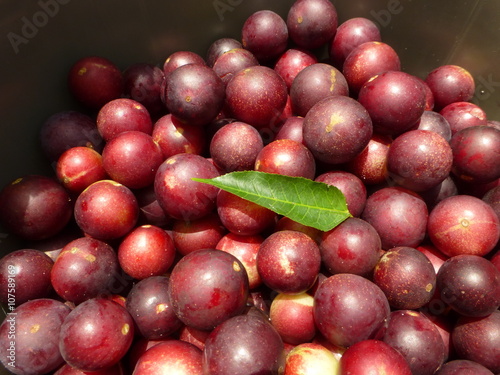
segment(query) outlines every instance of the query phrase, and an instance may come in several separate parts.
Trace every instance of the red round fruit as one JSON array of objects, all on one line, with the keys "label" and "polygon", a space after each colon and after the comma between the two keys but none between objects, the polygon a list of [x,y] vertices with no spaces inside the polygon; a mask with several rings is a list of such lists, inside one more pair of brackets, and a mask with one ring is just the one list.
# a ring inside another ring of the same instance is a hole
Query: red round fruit
[{"label": "red round fruit", "polygon": [[60,340],[59,345],[62,357],[70,365],[84,371],[99,371],[117,364],[126,354],[132,343],[134,335],[134,322],[127,310],[116,302],[103,298],[94,298],[86,301],[74,308],[68,315],[60,327]]},{"label": "red round fruit", "polygon": [[372,121],[366,109],[358,102],[350,97],[338,95],[328,97],[315,104],[309,111],[304,118],[303,129],[303,140],[305,144],[319,161],[330,164],[336,164],[345,163],[351,160],[361,152],[367,145],[373,133]]},{"label": "red round fruit", "polygon": [[441,135],[448,142],[451,138],[451,129],[450,125],[448,121],[444,116],[437,112],[430,110],[425,110],[420,119],[418,125],[417,129],[422,130],[426,130],[433,131]]},{"label": "red round fruit", "polygon": [[39,240],[48,238],[60,232],[70,221],[72,214],[72,202],[67,190],[54,178],[40,175],[26,175],[11,182],[0,191],[0,222],[7,231],[14,235],[26,240]]},{"label": "red round fruit", "polygon": [[447,121],[450,126],[452,135],[465,128],[476,126],[488,126],[486,112],[476,104],[468,102],[454,102],[445,107],[439,112]]},{"label": "red round fruit", "polygon": [[180,50],[174,52],[167,57],[164,62],[163,66],[163,70],[166,78],[170,73],[179,67],[184,65],[191,64],[206,65],[205,59],[198,54],[192,51]]},{"label": "red round fruit", "polygon": [[78,197],[75,203],[74,213],[76,222],[83,232],[96,239],[105,240],[116,239],[122,237],[131,231],[137,223],[139,215],[139,207],[135,196],[131,190],[123,185],[111,180],[101,180],[92,184],[83,191]]},{"label": "red round fruit", "polygon": [[449,257],[462,254],[469,254],[483,256],[489,253],[496,245],[500,237],[500,226],[499,219],[493,209],[485,202],[478,198],[472,196],[459,194],[444,199],[433,208],[429,215],[427,230],[430,239],[435,246],[442,252]]},{"label": "red round fruit", "polygon": [[212,68],[214,71],[221,79],[226,86],[233,76],[241,70],[252,66],[259,65],[258,61],[254,54],[248,50],[243,48],[235,48],[220,55],[214,63]]},{"label": "red round fruit", "polygon": [[274,66],[274,70],[283,78],[289,90],[298,73],[306,67],[318,62],[317,57],[313,53],[308,50],[297,48],[290,48],[285,51],[277,60]]},{"label": "red round fruit", "polygon": [[157,276],[165,274],[173,264],[176,254],[174,243],[170,235],[163,229],[153,225],[143,225],[132,230],[120,243],[117,250],[118,261],[123,271],[136,280],[141,280],[151,276]]},{"label": "red round fruit", "polygon": [[285,230],[276,232],[270,235],[263,241],[257,254],[257,268],[263,283],[273,290],[282,293],[296,294],[305,292],[313,286],[319,274],[321,263],[321,256],[319,248],[315,241],[304,233],[296,231]]},{"label": "red round fruit", "polygon": [[80,59],[73,64],[70,69],[68,75],[68,84],[71,94],[81,103],[91,109],[98,109],[108,102],[118,98],[122,95],[123,85],[122,71],[110,60],[99,56],[89,56]]},{"label": "red round fruit", "polygon": [[240,41],[230,37],[224,37],[217,39],[211,43],[207,50],[206,57],[206,64],[211,67],[213,66],[218,57],[219,57],[226,52],[236,48],[242,48],[242,45]]},{"label": "red round fruit", "polygon": [[445,363],[434,375],[494,375],[492,372],[482,365],[476,362],[468,360],[462,359],[456,359]]},{"label": "red round fruit", "polygon": [[229,318],[242,313],[246,305],[249,291],[248,278],[243,265],[236,257],[224,251],[213,249],[201,249],[185,255],[173,268],[170,275],[170,282],[168,287],[171,304],[176,315],[185,325],[202,330],[211,330]]}]

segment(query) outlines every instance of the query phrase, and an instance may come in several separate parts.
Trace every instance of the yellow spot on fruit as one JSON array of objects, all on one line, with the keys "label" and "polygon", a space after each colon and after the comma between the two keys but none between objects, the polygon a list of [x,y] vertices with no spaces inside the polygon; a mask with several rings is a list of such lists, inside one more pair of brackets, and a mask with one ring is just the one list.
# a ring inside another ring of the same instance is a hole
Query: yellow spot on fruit
[{"label": "yellow spot on fruit", "polygon": [[158,304],[156,307],[156,313],[158,314],[166,310],[167,308],[168,307],[164,304]]},{"label": "yellow spot on fruit", "polygon": [[80,250],[80,249],[76,247],[72,247],[71,250],[69,250],[70,253],[75,254],[79,252]]},{"label": "yellow spot on fruit", "polygon": [[174,164],[176,162],[175,159],[167,159],[166,162],[168,164]]},{"label": "yellow spot on fruit", "polygon": [[429,284],[427,284],[425,289],[427,293],[428,292],[431,292],[433,288],[433,286],[430,282]]},{"label": "yellow spot on fruit", "polygon": [[462,226],[463,227],[465,228],[469,226],[470,224],[469,220],[468,220],[464,218],[465,219],[462,219],[460,223]]},{"label": "yellow spot on fruit", "polygon": [[190,101],[191,103],[191,97],[190,96],[186,96],[185,101],[189,103]]},{"label": "yellow spot on fruit", "polygon": [[333,91],[335,87],[336,79],[336,73],[333,69],[331,70],[330,81],[331,81],[330,92],[334,92]]},{"label": "yellow spot on fruit", "polygon": [[40,327],[40,325],[38,324],[33,325],[30,329],[30,333],[34,333],[33,334],[39,331]]},{"label": "yellow spot on fruit", "polygon": [[130,328],[129,324],[124,324],[121,330],[121,332],[123,335],[127,335],[129,333],[130,329]]},{"label": "yellow spot on fruit", "polygon": [[11,185],[14,185],[19,183],[24,179],[22,178],[18,178],[12,182]]},{"label": "yellow spot on fruit", "polygon": [[336,114],[332,114],[330,118],[330,121],[328,125],[326,126],[325,131],[328,133],[330,133],[337,124],[341,123],[343,119],[342,118],[340,115]]},{"label": "yellow spot on fruit", "polygon": [[86,68],[82,68],[78,71],[78,75],[82,76],[83,75],[87,72],[87,69]]},{"label": "yellow spot on fruit", "polygon": [[303,18],[304,17],[300,16],[297,18],[297,22],[300,24],[303,22]]},{"label": "yellow spot on fruit", "polygon": [[241,270],[241,268],[238,262],[234,261],[233,264],[233,270],[237,272],[240,272]]},{"label": "yellow spot on fruit", "polygon": [[85,259],[90,262],[92,263],[93,262],[97,259],[96,258],[95,256],[91,254],[87,254],[86,256],[85,254]]}]

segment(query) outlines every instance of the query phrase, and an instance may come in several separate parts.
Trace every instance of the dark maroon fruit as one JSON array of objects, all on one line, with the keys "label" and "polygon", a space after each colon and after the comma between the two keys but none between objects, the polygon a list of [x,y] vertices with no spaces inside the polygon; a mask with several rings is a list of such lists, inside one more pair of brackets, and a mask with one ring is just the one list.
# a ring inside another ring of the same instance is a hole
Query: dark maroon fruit
[{"label": "dark maroon fruit", "polygon": [[11,182],[0,190],[0,223],[8,232],[25,240],[39,240],[51,237],[60,232],[71,220],[73,204],[68,192],[55,178],[39,175],[26,175]]},{"label": "dark maroon fruit", "polygon": [[451,128],[449,123],[444,116],[437,112],[430,110],[425,110],[419,120],[417,129],[422,130],[429,130],[441,135],[448,142],[451,138]]},{"label": "dark maroon fruit", "polygon": [[252,170],[254,169],[256,159],[264,146],[262,137],[256,128],[243,122],[236,121],[225,125],[216,132],[211,139],[209,149],[211,158],[217,167],[225,172]]},{"label": "dark maroon fruit", "polygon": [[205,65],[195,64],[188,64],[179,67],[166,76],[165,104],[168,110],[177,118],[185,123],[193,125],[205,125],[214,120],[222,108],[225,96],[225,89],[224,84],[217,74],[210,68]]},{"label": "dark maroon fruit", "polygon": [[296,231],[285,230],[272,233],[263,241],[257,254],[257,269],[264,284],[273,290],[279,293],[299,294],[304,292],[311,288],[317,279],[320,270],[321,262],[321,256],[319,248],[315,241],[304,233]]},{"label": "dark maroon fruit", "polygon": [[94,298],[86,301],[74,308],[68,315],[60,327],[60,340],[59,345],[62,357],[70,365],[84,371],[99,371],[117,364],[126,354],[132,343],[134,335],[134,321],[126,309],[115,302],[104,298]]},{"label": "dark maroon fruit", "polygon": [[330,1],[324,0],[298,0],[293,3],[288,12],[286,21],[289,32],[289,37],[294,44],[301,48],[314,49],[318,48],[328,43],[334,36],[336,32],[338,24],[338,17],[336,8]]},{"label": "dark maroon fruit", "polygon": [[84,190],[78,197],[75,203],[74,213],[76,222],[83,232],[92,237],[102,240],[108,240],[120,238],[129,233],[135,226],[138,220],[139,214],[139,208],[137,200],[135,196],[131,190],[125,186],[112,180],[101,180],[94,183]]},{"label": "dark maroon fruit", "polygon": [[255,161],[255,165],[254,169],[258,171],[296,177],[302,177],[310,179],[314,179],[316,171],[316,163],[313,155],[309,149],[301,143],[288,139],[282,139],[273,141],[263,147],[257,155]]},{"label": "dark maroon fruit", "polygon": [[500,186],[496,186],[487,191],[482,198],[482,200],[491,206],[494,210],[499,218],[500,220]]},{"label": "dark maroon fruit", "polygon": [[434,375],[495,375],[489,370],[480,364],[476,362],[462,359],[455,359],[444,364]]},{"label": "dark maroon fruit", "polygon": [[104,145],[104,141],[98,131],[95,121],[86,114],[72,110],[55,113],[45,120],[42,125],[39,132],[39,139],[42,151],[51,162],[56,162],[62,154],[62,153],[70,148],[79,146],[92,148],[98,152],[102,151]]},{"label": "dark maroon fruit", "polygon": [[99,110],[96,121],[99,133],[106,142],[110,140],[119,134],[126,131],[140,131],[150,135],[152,133],[153,123],[149,112],[144,105],[132,99],[126,98],[120,98],[108,102]]},{"label": "dark maroon fruit", "polygon": [[365,221],[358,218],[349,218],[329,231],[323,233],[319,245],[323,264],[331,274],[344,273],[348,273],[360,275],[365,277],[370,276],[380,257],[381,243],[380,237],[372,225]]},{"label": "dark maroon fruit", "polygon": [[387,250],[397,246],[403,246],[416,247],[425,239],[428,216],[428,210],[425,201],[415,193],[407,189],[396,187],[386,187],[376,191],[368,196],[365,207],[361,217],[372,225],[377,231],[381,239],[383,249]]},{"label": "dark maroon fruit", "polygon": [[383,254],[375,267],[373,274],[373,282],[383,290],[390,304],[393,309],[417,309],[422,307],[428,303],[434,295],[436,284],[436,273],[431,262],[423,253],[416,249],[411,247],[395,247],[387,251]]},{"label": "dark maroon fruit", "polygon": [[117,275],[119,275],[119,265],[116,253],[112,247],[106,243],[89,237],[82,237],[72,241],[65,245],[56,259],[51,271],[51,281],[54,289],[60,297],[75,304],[79,304],[89,299],[103,295],[110,294]]},{"label": "dark maroon fruit", "polygon": [[177,317],[186,325],[197,329],[210,330],[231,317],[241,314],[245,308],[249,291],[248,278],[244,267],[236,257],[224,251],[213,249],[203,249],[189,253],[181,258],[171,271],[168,289],[172,307]]},{"label": "dark maroon fruit", "polygon": [[445,107],[439,112],[447,121],[449,123],[452,135],[465,128],[475,126],[488,126],[486,112],[476,104],[468,102],[454,102]]},{"label": "dark maroon fruit", "polygon": [[374,131],[379,134],[386,134],[391,136],[395,136],[403,133],[416,125],[425,110],[426,98],[424,87],[418,78],[410,74],[400,71],[388,71],[373,76],[363,84],[359,91],[358,101],[366,108],[372,120]]},{"label": "dark maroon fruit", "polygon": [[442,338],[439,332],[433,323],[426,316],[419,312],[411,310],[398,310],[391,313],[388,325],[383,337],[383,341],[388,344],[402,354],[407,361],[411,369],[413,375],[432,375],[445,362],[445,346]]},{"label": "dark maroon fruit", "polygon": [[348,96],[349,92],[349,88],[345,78],[341,72],[333,66],[325,63],[315,63],[306,67],[299,72],[294,79],[290,88],[290,97],[294,114],[304,117],[314,104],[328,96],[341,95]]},{"label": "dark maroon fruit", "polygon": [[318,62],[317,57],[311,52],[309,50],[297,48],[288,48],[275,62],[274,69],[284,80],[289,90],[290,89],[294,80],[298,73],[308,66],[309,66]]},{"label": "dark maroon fruit", "polygon": [[493,250],[500,237],[500,227],[499,220],[494,210],[485,202],[478,198],[468,195],[459,194],[444,199],[435,206],[430,212],[428,221],[427,232],[430,239],[435,246],[447,256],[453,256],[463,254],[470,254],[484,256]]},{"label": "dark maroon fruit", "polygon": [[42,251],[33,249],[19,249],[11,252],[0,258],[0,302],[7,305],[18,306],[29,300],[49,297],[53,291],[52,285],[50,281],[50,273],[53,266],[54,262],[49,256]]},{"label": "dark maroon fruit", "polygon": [[242,48],[236,48],[226,52],[217,58],[212,68],[217,75],[221,78],[225,85],[229,82],[232,77],[241,70],[252,66],[259,65],[259,62],[252,52],[246,49]]},{"label": "dark maroon fruit", "polygon": [[314,296],[314,316],[319,332],[330,342],[335,345],[346,348],[358,342],[369,339],[378,338],[379,333],[389,319],[390,309],[388,301],[382,290],[375,284],[362,276],[344,273],[331,276],[324,280],[318,287]]},{"label": "dark maroon fruit", "polygon": [[87,107],[94,110],[101,108],[106,103],[121,96],[123,89],[123,79],[122,72],[113,62],[106,58],[98,56],[88,56],[77,60],[71,67],[67,76],[69,90],[76,100]]},{"label": "dark maroon fruit", "polygon": [[165,60],[163,65],[163,69],[165,78],[173,71],[179,67],[184,65],[191,64],[206,65],[206,63],[202,56],[192,51],[180,50],[181,51],[176,51],[169,55]]},{"label": "dark maroon fruit", "polygon": [[443,301],[453,309],[463,316],[474,317],[483,317],[489,315],[500,307],[500,271],[494,266],[492,262],[482,257],[475,255],[464,254],[453,256],[446,260],[440,268],[437,274],[437,288]]},{"label": "dark maroon fruit", "polygon": [[425,81],[431,90],[432,91],[435,103],[435,110],[439,111],[447,105],[454,102],[469,101],[474,96],[475,90],[475,85],[473,77],[467,70],[460,66],[452,65],[443,65],[434,69],[426,76]]},{"label": "dark maroon fruit", "polygon": [[242,27],[242,33],[241,38],[243,47],[251,52],[256,57],[258,61],[263,63],[275,60],[278,57],[286,50],[288,43],[288,30],[285,20],[278,14],[270,10],[260,10],[250,15],[245,21]]},{"label": "dark maroon fruit", "polygon": [[280,127],[273,140],[286,139],[290,139],[303,144],[303,124],[304,118],[299,116],[291,116],[286,119]]},{"label": "dark maroon fruit", "polygon": [[46,298],[32,299],[22,304],[9,314],[5,318],[0,326],[0,345],[3,349],[0,355],[0,361],[10,373],[18,375],[35,374],[47,374],[65,363],[59,349],[59,333],[61,329],[61,325],[70,312],[70,308],[62,302]]},{"label": "dark maroon fruit", "polygon": [[315,104],[309,111],[304,118],[303,129],[303,137],[304,143],[318,160],[330,164],[338,164],[347,162],[351,160],[361,152],[367,145],[373,133],[372,122],[368,113],[364,107],[358,102],[350,97],[338,95],[328,97]]},{"label": "dark maroon fruit", "polygon": [[213,164],[207,159],[200,155],[185,153],[181,153],[173,156],[165,160],[158,169],[154,183],[154,188],[158,201],[160,205],[168,215],[176,219],[189,220],[196,220],[212,212],[216,205],[215,201],[219,189],[213,186],[192,180],[192,178],[213,178],[219,176],[219,173]]},{"label": "dark maroon fruit", "polygon": [[463,129],[454,134],[450,141],[450,144],[453,155],[453,166],[451,170],[454,175],[460,179],[468,183],[486,184],[494,181],[500,178],[500,130],[490,126],[475,126]]},{"label": "dark maroon fruit", "polygon": [[451,336],[452,342],[458,357],[459,358],[476,362],[485,367],[495,374],[500,373],[500,311],[496,310],[486,317],[480,318],[460,317],[452,331]]},{"label": "dark maroon fruit", "polygon": [[226,86],[226,105],[231,117],[259,128],[271,127],[275,125],[278,119],[285,108],[288,96],[288,90],[285,82],[282,77],[271,68],[264,66],[253,66],[242,70],[233,76]]},{"label": "dark maroon fruit", "polygon": [[259,374],[276,374],[284,363],[283,342],[275,328],[265,319],[259,315],[247,314],[233,317],[223,322],[212,331],[206,340],[203,356],[203,373],[207,375],[236,375]]},{"label": "dark maroon fruit", "polygon": [[174,313],[168,292],[169,277],[165,276],[152,276],[141,280],[135,284],[127,295],[125,306],[135,322],[139,334],[143,337],[150,340],[159,340],[167,338],[181,328],[182,323]]},{"label": "dark maroon fruit", "polygon": [[452,150],[449,143],[440,135],[434,132],[427,130],[417,130],[408,131],[399,136],[392,142],[387,155],[387,167],[389,175],[396,184],[408,189],[419,192],[434,188],[448,177],[451,171],[453,162]]},{"label": "dark maroon fruit", "polygon": [[233,38],[227,37],[224,37],[217,39],[211,43],[207,50],[205,59],[208,66],[212,67],[217,59],[219,57],[226,52],[236,48],[242,48],[242,45],[240,41]]}]

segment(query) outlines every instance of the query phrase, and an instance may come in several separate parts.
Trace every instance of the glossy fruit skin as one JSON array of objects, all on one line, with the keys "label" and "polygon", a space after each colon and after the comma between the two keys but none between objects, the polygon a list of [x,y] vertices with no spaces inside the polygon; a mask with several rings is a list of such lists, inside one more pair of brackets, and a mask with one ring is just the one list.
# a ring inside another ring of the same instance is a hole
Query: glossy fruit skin
[{"label": "glossy fruit skin", "polygon": [[242,46],[251,52],[257,59],[261,63],[273,61],[285,51],[288,45],[288,31],[286,23],[280,15],[270,10],[260,10],[250,15],[243,24],[241,31]]},{"label": "glossy fruit skin", "polygon": [[165,81],[166,88],[165,95],[165,104],[169,112],[178,119],[185,123],[198,126],[205,125],[209,123],[216,118],[223,105],[225,96],[225,88],[224,84],[218,75],[210,68],[205,65],[195,64],[187,64],[179,67],[166,76]]},{"label": "glossy fruit skin", "polygon": [[174,313],[168,292],[169,277],[165,276],[152,276],[141,280],[135,284],[127,295],[125,306],[128,311],[134,320],[139,334],[143,337],[150,340],[161,340],[167,338],[181,328],[182,323]]},{"label": "glossy fruit skin", "polygon": [[80,103],[91,109],[98,109],[106,103],[121,96],[123,89],[123,76],[121,71],[112,61],[100,56],[89,56],[80,59],[73,64],[69,70],[67,78],[69,91],[75,98]]},{"label": "glossy fruit skin", "polygon": [[223,37],[215,40],[211,43],[207,50],[205,60],[208,66],[212,67],[217,59],[219,57],[226,52],[236,48],[242,48],[242,44],[239,40],[229,37]]},{"label": "glossy fruit skin", "polygon": [[219,189],[207,184],[191,180],[193,177],[202,178],[213,178],[219,176],[219,173],[213,164],[201,155],[182,153],[173,156],[165,160],[160,166],[155,177],[154,188],[159,204],[168,215],[176,219],[189,220],[196,220],[210,213],[215,207],[216,196]]},{"label": "glossy fruit skin", "polygon": [[28,301],[20,305],[13,311],[14,315],[7,315],[0,326],[0,344],[3,349],[0,356],[1,363],[12,373],[17,375],[32,374],[44,374],[57,369],[64,361],[59,350],[59,333],[61,325],[70,312],[70,308],[62,302],[47,298],[40,298]]},{"label": "glossy fruit skin", "polygon": [[116,253],[112,247],[106,243],[89,237],[82,237],[72,241],[65,245],[56,259],[51,271],[51,282],[57,294],[65,300],[78,304],[101,295],[111,294],[111,290],[116,277],[120,272],[118,260]]},{"label": "glossy fruit skin", "polygon": [[111,180],[101,180],[92,184],[81,193],[76,200],[74,212],[75,219],[81,230],[90,236],[100,240],[107,240],[120,238],[127,234],[133,229],[137,222],[139,214],[139,209],[137,201],[133,193],[130,189],[123,185]]},{"label": "glossy fruit skin", "polygon": [[339,375],[362,374],[385,375],[412,375],[411,369],[402,354],[385,342],[378,340],[364,340],[352,345],[346,349],[339,362]]},{"label": "glossy fruit skin", "polygon": [[384,334],[383,341],[401,353],[405,358],[409,364],[413,375],[431,375],[444,363],[446,354],[443,340],[439,332],[432,322],[424,315],[418,311],[410,310],[394,310],[391,314],[387,328]]},{"label": "glossy fruit skin", "polygon": [[280,293],[285,293],[296,294],[305,292],[312,287],[318,276],[321,264],[321,256],[319,248],[315,241],[304,233],[295,231],[289,231],[285,230],[272,233],[263,241],[257,254],[257,269],[264,284],[276,291]]},{"label": "glossy fruit skin", "polygon": [[264,172],[296,177],[302,177],[313,180],[316,172],[316,163],[313,155],[309,149],[301,143],[288,139],[282,139],[273,141],[262,148],[257,155],[255,161],[254,170]]},{"label": "glossy fruit skin", "polygon": [[379,134],[384,134],[392,136],[400,135],[411,128],[416,125],[425,109],[426,101],[424,86],[418,78],[405,72],[399,71],[386,71],[371,77],[363,85],[360,89],[358,97],[358,101],[366,108],[373,122],[374,131]]},{"label": "glossy fruit skin", "polygon": [[364,42],[376,41],[380,42],[381,38],[380,31],[375,23],[370,19],[362,17],[355,17],[346,20],[341,24],[338,27],[334,37],[331,41],[328,50],[330,59],[337,68],[341,70],[345,60],[352,50]]},{"label": "glossy fruit skin", "polygon": [[331,274],[344,273],[350,273],[362,276],[367,276],[371,275],[380,257],[381,243],[380,237],[374,227],[367,222],[361,219],[353,217],[347,219],[336,227],[327,232],[323,232],[319,243],[323,264]]},{"label": "glossy fruit skin", "polygon": [[364,210],[360,218],[370,223],[377,231],[381,239],[383,249],[387,250],[397,246],[417,247],[425,238],[428,216],[428,209],[423,199],[415,193],[409,190],[398,187],[385,187],[376,191],[368,196]]},{"label": "glossy fruit skin", "polygon": [[212,68],[214,71],[221,79],[226,86],[233,76],[241,70],[252,66],[259,65],[259,61],[257,59],[254,54],[247,49],[241,48],[235,48],[231,50],[226,52],[219,56],[214,63]]},{"label": "glossy fruit skin", "polygon": [[313,50],[324,45],[334,37],[338,26],[338,18],[337,11],[334,5],[328,1],[322,0],[298,0],[293,3],[288,12],[286,22],[289,32],[289,36],[292,42],[300,47]]},{"label": "glossy fruit skin", "polygon": [[441,136],[435,132],[422,130],[410,130],[399,136],[392,142],[388,153],[387,166],[390,177],[399,185],[408,189],[419,192],[428,190],[436,186],[447,178],[451,172],[453,160],[452,150],[448,142]]},{"label": "glossy fruit skin", "polygon": [[439,111],[447,105],[454,102],[467,101],[473,97],[475,90],[474,80],[471,74],[464,68],[456,65],[442,65],[432,70],[425,79],[433,94],[435,103],[435,109]]},{"label": "glossy fruit skin", "polygon": [[351,274],[338,274],[329,277],[320,284],[314,296],[314,316],[319,332],[330,342],[335,345],[346,348],[358,342],[369,339],[377,338],[389,318],[390,310],[388,301],[382,290],[375,284],[362,276]]},{"label": "glossy fruit skin", "polygon": [[500,311],[495,311],[488,316],[481,318],[460,317],[452,331],[451,337],[455,350],[460,358],[476,362],[487,368],[496,375],[500,370]]},{"label": "glossy fruit skin", "polygon": [[189,375],[202,375],[202,351],[194,345],[184,341],[174,339],[158,343],[146,351],[138,360],[133,375],[160,375],[168,373],[175,373]]},{"label": "glossy fruit skin", "polygon": [[102,159],[103,167],[110,179],[122,184],[132,189],[138,189],[146,187],[152,184],[155,178],[156,172],[164,159],[162,151],[159,146],[153,139],[151,135],[138,131],[128,131],[120,133],[105,144],[102,154]]},{"label": "glossy fruit skin", "polygon": [[354,48],[349,55],[345,59],[342,71],[349,85],[350,92],[354,95],[357,95],[362,87],[370,78],[388,71],[401,71],[401,63],[398,55],[394,49],[389,45],[383,42],[374,41],[370,41],[361,44]]},{"label": "glossy fruit skin", "polygon": [[447,362],[434,374],[436,375],[495,375],[489,370],[480,364],[476,362],[462,359],[458,359]]},{"label": "glossy fruit skin", "polygon": [[453,135],[457,132],[465,128],[475,126],[488,126],[486,112],[479,106],[470,102],[455,102],[449,104],[440,111],[439,112],[449,123],[452,134]]},{"label": "glossy fruit skin", "polygon": [[[77,369],[68,365],[69,364],[65,364],[57,370],[53,375],[86,375],[89,373]],[[92,375],[124,375],[123,367],[120,362],[112,367],[99,371],[92,372]]]},{"label": "glossy fruit skin", "polygon": [[312,107],[304,118],[303,129],[303,137],[304,143],[310,150],[317,160],[330,164],[338,164],[345,163],[351,160],[361,152],[367,145],[373,133],[373,128],[371,119],[365,108],[358,102],[350,97],[337,95],[323,99]]},{"label": "glossy fruit skin", "polygon": [[83,112],[72,110],[67,110],[54,113],[43,122],[38,135],[42,151],[49,161],[53,162],[57,162],[62,153],[70,148],[79,146],[92,148],[100,153],[104,144],[103,140],[96,127],[96,122],[90,116]]},{"label": "glossy fruit skin", "polygon": [[468,183],[490,183],[500,178],[500,130],[490,126],[475,126],[463,129],[454,134],[450,141],[450,145],[453,153],[453,163],[452,172],[456,177]]},{"label": "glossy fruit skin", "polygon": [[73,204],[67,190],[54,178],[40,175],[26,175],[11,182],[0,191],[0,205],[2,209],[0,213],[0,223],[8,232],[25,240],[42,240],[53,236],[61,231],[71,220]]},{"label": "glossy fruit skin", "polygon": [[[168,288],[171,303],[176,316],[186,325],[200,330],[210,330],[231,317],[242,313],[246,305],[249,291],[248,278],[244,267],[236,257],[224,251],[213,249],[201,249],[185,255],[174,267],[170,275],[170,282]],[[205,280],[201,284],[200,280]]]},{"label": "glossy fruit skin", "polygon": [[335,95],[341,95],[348,96],[349,92],[349,88],[346,79],[340,71],[332,65],[318,62],[310,65],[301,70],[296,76],[291,85],[290,90],[290,95],[293,110],[296,115],[304,117],[313,105],[325,97]]},{"label": "glossy fruit skin", "polygon": [[205,129],[199,126],[186,124],[183,123],[170,114],[163,115],[154,124],[152,134],[153,139],[160,147],[162,151],[164,160],[178,153],[191,153],[201,155],[206,149],[206,136]]},{"label": "glossy fruit skin", "polygon": [[446,260],[440,268],[437,274],[437,289],[441,295],[441,299],[446,302],[449,306],[463,316],[474,317],[483,317],[489,315],[500,307],[500,273],[491,261],[476,255],[463,254],[454,256]]},{"label": "glossy fruit skin", "polygon": [[[226,89],[226,103],[227,109],[231,117],[254,126],[259,129],[266,128],[271,128],[275,126],[279,117],[283,111],[287,102],[288,94],[288,90],[285,82],[282,77],[271,68],[264,66],[252,66],[237,73],[233,77],[227,84]],[[273,95],[268,95],[269,92],[273,92]]]},{"label": "glossy fruit skin", "polygon": [[287,355],[285,363],[284,375],[312,375],[321,373],[334,374],[338,373],[339,360],[330,350],[320,344],[307,342],[309,343],[303,343],[293,347]]},{"label": "glossy fruit skin", "polygon": [[471,254],[481,256],[488,254],[496,245],[500,237],[500,227],[499,220],[492,207],[478,198],[467,195],[460,194],[444,199],[439,203],[430,211],[427,230],[430,239],[435,246],[442,252],[449,257],[462,254]]},{"label": "glossy fruit skin", "polygon": [[136,280],[141,280],[151,276],[159,276],[164,274],[170,269],[174,262],[176,255],[176,251],[174,242],[171,236],[162,228],[152,225],[143,225],[133,229],[120,243],[117,250],[117,255],[120,266],[123,271]]},{"label": "glossy fruit skin", "polygon": [[70,192],[78,194],[91,184],[100,180],[109,178],[103,166],[101,154],[89,147],[77,146],[66,150],[59,158],[56,165],[56,175],[61,184]]},{"label": "glossy fruit skin", "polygon": [[443,116],[437,112],[430,110],[425,110],[419,120],[417,129],[422,130],[427,130],[435,132],[441,135],[446,141],[450,141],[451,137],[451,128],[447,119]]},{"label": "glossy fruit skin", "polygon": [[298,73],[306,67],[318,62],[317,58],[310,50],[298,48],[289,48],[279,56],[274,65],[274,69],[284,80],[289,90],[290,89],[294,80]]},{"label": "glossy fruit skin", "polygon": [[108,102],[99,109],[96,120],[97,129],[102,138],[107,142],[119,134],[126,131],[140,131],[150,135],[152,133],[153,123],[149,112],[144,105],[130,98],[119,98]]},{"label": "glossy fruit skin", "polygon": [[169,74],[177,68],[187,64],[191,64],[206,65],[204,58],[200,55],[192,51],[183,50],[179,50],[172,53],[165,59],[163,66],[163,70],[166,78]]},{"label": "glossy fruit skin", "polygon": [[[50,297],[53,289],[50,279],[50,273],[53,266],[54,262],[49,256],[40,250],[32,249],[20,249],[11,252],[0,258],[0,302],[7,305],[12,303],[12,296],[15,291],[15,298],[14,305],[18,306],[30,300]],[[15,284],[15,288],[11,287]]]},{"label": "glossy fruit skin", "polygon": [[[66,362],[72,366],[85,371],[97,371],[117,364],[124,356],[130,347],[134,336],[134,321],[126,309],[115,302],[104,298],[94,298],[86,301],[74,308],[62,323],[59,344],[62,356]],[[101,345],[95,346],[96,342],[100,341]]]},{"label": "glossy fruit skin", "polygon": [[[284,344],[278,333],[270,323],[260,315],[252,314],[246,314],[229,318],[214,329],[207,338],[203,355],[203,374],[210,375],[276,374],[284,362],[283,353]],[[244,355],[240,353],[249,353]]]},{"label": "glossy fruit skin", "polygon": [[[264,146],[262,137],[256,128],[243,122],[236,121],[225,125],[216,132],[211,139],[209,147],[210,155],[213,161],[222,171],[226,172],[250,170],[254,168],[257,156]],[[241,147],[243,143],[246,147]]]}]

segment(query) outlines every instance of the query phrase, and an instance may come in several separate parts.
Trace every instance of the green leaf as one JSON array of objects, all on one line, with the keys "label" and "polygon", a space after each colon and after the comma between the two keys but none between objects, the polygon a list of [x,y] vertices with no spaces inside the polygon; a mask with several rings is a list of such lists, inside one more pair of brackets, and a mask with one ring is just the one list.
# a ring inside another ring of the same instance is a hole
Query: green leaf
[{"label": "green leaf", "polygon": [[212,185],[269,209],[304,225],[316,228],[322,231],[327,231],[335,227],[348,218],[352,216],[348,210],[345,198],[341,191],[336,187],[323,183],[300,177],[293,177],[276,174],[254,171],[244,171],[240,172],[233,172],[211,179],[192,178],[196,181]]}]

